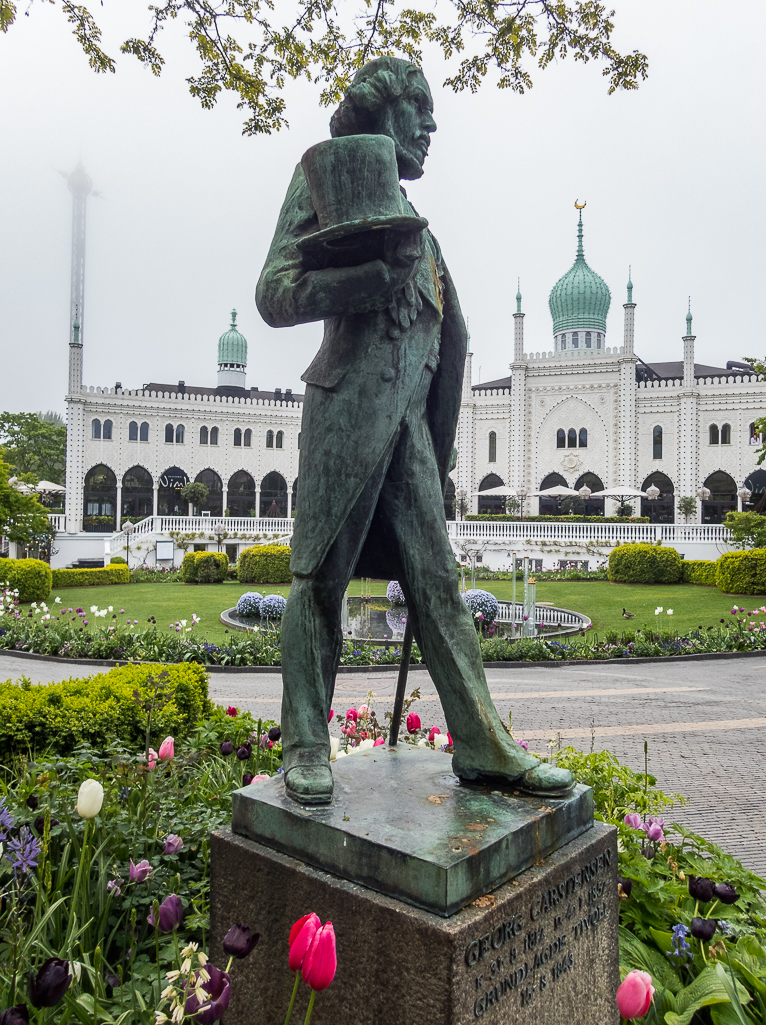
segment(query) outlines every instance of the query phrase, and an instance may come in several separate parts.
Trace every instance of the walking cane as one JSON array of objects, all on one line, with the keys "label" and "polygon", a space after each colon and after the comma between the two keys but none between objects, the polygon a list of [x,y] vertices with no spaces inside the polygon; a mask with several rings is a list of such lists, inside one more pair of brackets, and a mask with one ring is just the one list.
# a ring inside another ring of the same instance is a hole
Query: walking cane
[{"label": "walking cane", "polygon": [[408,615],[402,645],[402,650],[389,740],[389,746],[394,748],[397,744],[401,721],[413,639],[412,617]]}]

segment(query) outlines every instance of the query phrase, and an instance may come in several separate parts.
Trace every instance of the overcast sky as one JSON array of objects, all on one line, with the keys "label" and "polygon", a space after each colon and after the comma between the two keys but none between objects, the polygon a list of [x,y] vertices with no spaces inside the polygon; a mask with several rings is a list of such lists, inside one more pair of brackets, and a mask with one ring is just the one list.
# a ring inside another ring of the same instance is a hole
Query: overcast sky
[{"label": "overcast sky", "polygon": [[[488,84],[476,95],[441,88],[447,70],[436,54],[426,61],[438,125],[424,175],[407,193],[439,239],[470,323],[475,382],[506,376],[512,350],[512,315],[517,277],[521,277],[527,351],[552,348],[548,292],[573,261],[576,245],[575,198],[585,202],[585,257],[612,289],[606,344],[620,344],[628,266],[633,268],[637,353],[647,360],[681,359],[687,298],[691,294],[697,361],[717,364],[766,351],[758,326],[765,279],[763,40],[766,35],[766,4],[744,0],[723,9],[719,0],[616,0],[617,47],[642,49],[650,57],[650,76],[637,92],[608,95],[598,67],[568,60],[534,75],[535,87],[523,97]],[[162,39],[167,66],[159,81],[128,57],[120,58],[116,76],[91,73],[58,8],[41,3],[0,39],[0,172],[4,194],[0,210],[0,408],[10,410],[63,409],[67,380],[71,199],[60,171],[70,171],[80,157],[102,197],[89,200],[86,269],[84,383],[135,388],[147,380],[215,385],[217,342],[235,306],[249,346],[248,384],[301,390],[300,377],[321,340],[321,324],[276,332],[262,324],[254,304],[254,290],[293,167],[309,145],[328,137],[329,114],[310,85],[290,86],[290,128],[272,137],[242,137],[242,114],[229,97],[203,112],[183,81],[196,65],[179,23]],[[122,37],[145,32],[138,3],[128,11],[93,7],[105,29],[105,44],[114,54]]]}]

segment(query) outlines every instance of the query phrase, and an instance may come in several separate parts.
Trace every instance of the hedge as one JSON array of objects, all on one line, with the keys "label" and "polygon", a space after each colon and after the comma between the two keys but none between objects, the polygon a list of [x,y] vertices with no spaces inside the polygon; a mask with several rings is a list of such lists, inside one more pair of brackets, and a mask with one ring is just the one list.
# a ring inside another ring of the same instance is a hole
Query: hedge
[{"label": "hedge", "polygon": [[127,560],[120,556],[114,556],[110,558],[110,564],[127,564]]},{"label": "hedge", "polygon": [[130,572],[127,564],[116,563],[102,568],[82,568],[56,569],[52,571],[52,587],[55,589],[71,587],[92,586],[100,586],[118,584],[128,584],[130,580]]},{"label": "hedge", "polygon": [[224,553],[202,551],[200,552],[187,552],[183,560],[181,568],[181,579],[187,583],[220,583],[228,577],[229,563],[228,556]]},{"label": "hedge", "polygon": [[20,602],[43,601],[50,595],[52,584],[52,575],[50,567],[45,561],[34,559],[0,559],[0,584],[8,582],[11,589],[18,589]]},{"label": "hedge", "polygon": [[738,594],[766,594],[766,549],[752,549],[750,550],[729,552],[721,556],[717,562],[716,584],[722,592]]},{"label": "hedge", "polygon": [[716,586],[716,576],[718,567],[717,561],[711,560],[685,560],[682,565],[683,567],[683,580],[687,583],[711,586]]},{"label": "hedge", "polygon": [[[46,751],[63,756],[71,753],[79,745],[85,742],[104,750],[115,740],[144,748],[147,720],[147,706],[153,703],[150,740],[155,749],[168,734],[178,739],[190,734],[198,721],[211,711],[212,705],[208,698],[208,678],[204,667],[190,662],[167,666],[133,666],[117,667],[102,675],[67,680],[61,683],[34,685],[22,682],[21,686],[9,680],[0,684],[0,757]],[[152,680],[159,682],[160,689],[156,696]],[[137,690],[140,700],[133,698]]]},{"label": "hedge", "polygon": [[242,551],[239,558],[237,570],[238,580],[243,583],[284,583],[292,580],[289,566],[291,551],[290,546],[270,544],[252,546]]},{"label": "hedge", "polygon": [[610,581],[626,583],[643,583],[647,584],[662,583],[672,584],[681,582],[683,578],[683,561],[675,548],[662,548],[659,544],[637,543],[627,543],[613,548],[609,558],[607,576]]}]

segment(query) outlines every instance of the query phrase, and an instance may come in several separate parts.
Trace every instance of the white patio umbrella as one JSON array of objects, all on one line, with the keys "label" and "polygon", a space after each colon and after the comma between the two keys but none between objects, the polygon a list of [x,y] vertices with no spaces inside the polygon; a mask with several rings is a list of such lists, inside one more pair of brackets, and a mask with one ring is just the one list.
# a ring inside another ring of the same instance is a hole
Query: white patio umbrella
[{"label": "white patio umbrella", "polygon": [[552,497],[556,498],[571,497],[580,497],[579,492],[573,489],[567,488],[563,486],[555,486],[547,489],[531,492],[529,497]]},{"label": "white patio umbrella", "polygon": [[35,489],[22,481],[17,477],[15,476],[8,479],[8,483],[16,490],[22,494],[34,494]]},{"label": "white patio umbrella", "polygon": [[47,480],[42,480],[34,487],[39,493],[57,495],[66,493],[66,488],[63,486]]},{"label": "white patio umbrella", "polygon": [[600,491],[592,492],[590,498],[612,498],[621,499],[633,497],[647,497],[647,493],[638,489],[630,487],[618,487],[607,488]]},{"label": "white patio umbrella", "polygon": [[500,496],[515,495],[516,493],[512,487],[506,486],[499,486],[494,488],[479,491],[478,494],[482,496]]}]

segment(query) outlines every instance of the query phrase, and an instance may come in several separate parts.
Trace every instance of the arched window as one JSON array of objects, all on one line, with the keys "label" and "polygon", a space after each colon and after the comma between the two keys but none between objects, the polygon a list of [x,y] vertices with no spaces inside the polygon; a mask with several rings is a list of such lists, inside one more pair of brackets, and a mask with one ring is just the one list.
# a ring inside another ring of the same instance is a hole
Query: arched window
[{"label": "arched window", "polygon": [[566,448],[566,432],[562,429],[558,429],[556,434],[557,444],[557,448]]},{"label": "arched window", "polygon": [[291,516],[294,516],[297,510],[298,488],[298,478],[296,477],[292,485],[291,510]]},{"label": "arched window", "polygon": [[599,333],[597,333],[597,347],[599,350],[602,346],[602,335],[599,331]]},{"label": "arched window", "polygon": [[566,335],[565,333],[561,335],[560,342],[560,346],[563,351],[566,347]]},{"label": "arched window", "polygon": [[588,433],[586,428],[581,428],[579,432],[579,447],[583,448],[587,447]]},{"label": "arched window", "polygon": [[281,430],[276,433],[276,448],[280,449],[283,448],[284,433]]},{"label": "arched window", "polygon": [[131,421],[129,424],[129,441],[138,442],[138,423],[135,421]]},{"label": "arched window", "polygon": [[175,440],[176,444],[184,444],[184,425],[180,424],[176,426],[175,435]]},{"label": "arched window", "polygon": [[260,491],[260,517],[287,517],[287,486],[284,476],[273,470],[262,479]]},{"label": "arched window", "polygon": [[755,422],[751,422],[749,425],[749,445],[756,446],[760,444],[760,436],[757,432]]},{"label": "arched window", "polygon": [[256,516],[255,503],[255,483],[250,474],[242,470],[237,472],[229,479],[227,493],[229,515],[234,517]]},{"label": "arched window", "polygon": [[242,432],[240,428],[235,428],[233,438],[233,445],[236,447],[241,447],[242,443]]},{"label": "arched window", "polygon": [[85,477],[83,499],[83,530],[90,532],[99,532],[112,533],[115,528],[115,520],[117,491],[115,474],[109,467],[99,464],[90,469]]},{"label": "arched window", "polygon": [[[539,511],[541,515],[557,515],[560,511],[559,506],[560,500],[553,496],[541,496],[539,503]],[[542,491],[547,490],[553,487],[569,487],[568,483],[562,475],[557,473],[550,473],[542,481],[538,490]]]},{"label": "arched window", "polygon": [[577,447],[577,430],[571,427],[568,431],[568,442],[567,447],[572,448]]},{"label": "arched window", "polygon": [[729,511],[736,511],[737,505],[737,485],[730,475],[722,471],[716,471],[704,480],[704,486],[711,491],[709,500],[702,502],[702,523],[722,523]]},{"label": "arched window", "polygon": [[503,514],[505,506],[505,496],[499,495],[491,495],[483,496],[481,493],[504,485],[504,481],[495,473],[490,473],[481,480],[478,487],[478,510],[480,514]]},{"label": "arched window", "polygon": [[165,443],[173,443],[174,437],[174,429],[172,424],[166,424],[165,429]]},{"label": "arched window", "polygon": [[103,422],[103,439],[108,440],[112,440],[112,434],[113,424],[111,420],[108,419]]},{"label": "arched window", "polygon": [[721,430],[720,443],[723,445],[727,445],[731,444],[731,427],[728,423],[722,425]]},{"label": "arched window", "polygon": [[573,332],[572,337],[572,344],[573,348],[579,347],[579,332]]},{"label": "arched window", "polygon": [[452,478],[448,477],[444,489],[444,502],[445,516],[447,520],[455,520],[455,511],[456,491],[455,484]]},{"label": "arched window", "polygon": [[[604,485],[600,478],[592,472],[589,471],[582,474],[578,480],[572,485],[574,490],[579,491],[582,487],[587,486],[590,490],[592,494],[604,490]],[[586,515],[591,515],[604,516],[604,497],[597,498],[589,497],[585,502],[583,513]],[[579,511],[579,506],[574,509],[575,512]]]},{"label": "arched window", "polygon": [[654,486],[659,489],[660,495],[655,499],[641,498],[641,516],[649,517],[650,521],[654,523],[673,523],[675,518],[674,513],[674,485],[667,475],[656,470],[646,478],[641,486],[642,491],[647,492],[650,487]]},{"label": "arched window", "polygon": [[223,509],[223,491],[221,479],[217,473],[211,469],[208,468],[198,473],[195,480],[206,485],[208,489],[208,495],[204,502],[200,505],[200,512],[205,513],[209,512],[211,516],[217,517],[222,515]]},{"label": "arched window", "polygon": [[217,426],[215,426],[210,429],[210,445],[218,445],[219,439],[219,430]]},{"label": "arched window", "polygon": [[251,447],[252,439],[252,430],[247,428],[244,432],[244,439],[243,439],[245,447]]},{"label": "arched window", "polygon": [[202,426],[200,429],[200,435],[199,439],[200,445],[208,445],[209,441],[209,432],[207,426]]},{"label": "arched window", "polygon": [[588,348],[592,347],[592,337],[591,332],[585,332],[585,346]]},{"label": "arched window", "polygon": [[489,446],[488,461],[492,462],[496,462],[496,457],[497,443],[496,432],[492,431],[489,434]]},{"label": "arched window", "polygon": [[272,430],[268,430],[266,434],[266,448],[274,448],[274,433]]},{"label": "arched window", "polygon": [[91,426],[91,437],[94,439],[101,439],[101,422],[97,419],[93,419]]},{"label": "arched window", "polygon": [[177,466],[171,466],[164,471],[158,479],[158,514],[162,516],[186,516],[189,512],[189,503],[181,497],[180,491],[189,481],[189,477],[185,471]]},{"label": "arched window", "polygon": [[709,428],[709,444],[714,445],[718,445],[720,441],[719,436],[719,430],[717,425],[711,424]]},{"label": "arched window", "polygon": [[149,422],[142,422],[140,428],[140,442],[149,442]]},{"label": "arched window", "polygon": [[661,459],[663,456],[663,430],[661,426],[658,425],[653,428],[652,436],[653,446],[653,459]]},{"label": "arched window", "polygon": [[151,515],[153,511],[153,481],[149,472],[143,466],[134,466],[125,473],[122,480],[122,499],[121,520],[128,519],[134,522]]}]

